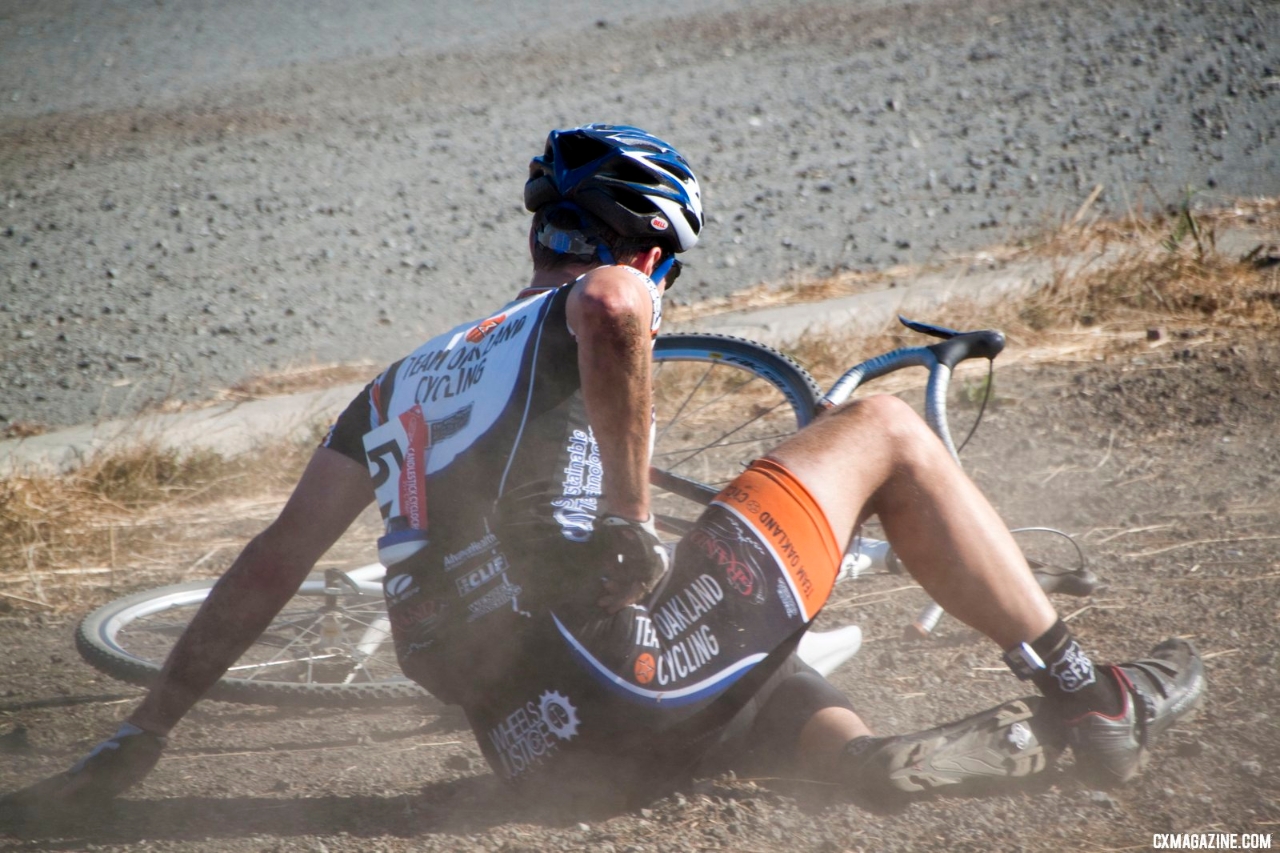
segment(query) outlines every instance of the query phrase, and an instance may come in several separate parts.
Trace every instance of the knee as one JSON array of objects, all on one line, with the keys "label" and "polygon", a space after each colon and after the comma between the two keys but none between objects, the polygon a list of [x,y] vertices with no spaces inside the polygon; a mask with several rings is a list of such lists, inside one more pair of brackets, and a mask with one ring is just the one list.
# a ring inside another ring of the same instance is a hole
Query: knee
[{"label": "knee", "polygon": [[917,465],[926,466],[937,464],[940,457],[950,458],[945,448],[920,416],[906,403],[896,397],[888,395],[874,395],[853,402],[836,410],[833,415],[846,419],[851,438],[861,444],[873,443],[882,447],[897,467]]}]

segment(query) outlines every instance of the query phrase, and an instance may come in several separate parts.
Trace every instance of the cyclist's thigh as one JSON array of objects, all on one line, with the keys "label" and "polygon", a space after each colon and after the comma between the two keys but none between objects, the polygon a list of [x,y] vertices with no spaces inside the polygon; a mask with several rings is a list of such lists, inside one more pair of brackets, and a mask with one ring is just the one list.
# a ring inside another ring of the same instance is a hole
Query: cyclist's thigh
[{"label": "cyclist's thigh", "polygon": [[833,530],[822,505],[799,478],[779,462],[769,458],[757,460],[719,494],[677,550],[676,568],[688,572],[706,566],[740,598],[758,606],[774,599],[792,623],[808,624],[823,606],[833,586],[846,541]]},{"label": "cyclist's thigh", "polygon": [[821,417],[771,451],[768,456],[784,465],[822,508],[840,542],[846,545],[858,524],[865,519],[868,503],[893,472],[903,448],[927,446],[942,451],[941,445],[925,424],[907,404],[892,396],[878,395],[851,402]]}]

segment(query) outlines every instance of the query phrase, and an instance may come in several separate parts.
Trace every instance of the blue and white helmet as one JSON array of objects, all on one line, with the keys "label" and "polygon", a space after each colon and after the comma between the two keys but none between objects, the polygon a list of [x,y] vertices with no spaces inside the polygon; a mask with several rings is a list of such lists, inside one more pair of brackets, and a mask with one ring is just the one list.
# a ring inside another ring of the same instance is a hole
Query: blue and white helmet
[{"label": "blue and white helmet", "polygon": [[647,132],[631,126],[592,124],[549,133],[544,154],[530,161],[530,175],[524,191],[526,209],[536,211],[548,204],[569,201],[594,215],[623,237],[653,237],[654,243],[674,253],[686,251],[696,244],[703,222],[699,184],[684,158],[670,145]]}]

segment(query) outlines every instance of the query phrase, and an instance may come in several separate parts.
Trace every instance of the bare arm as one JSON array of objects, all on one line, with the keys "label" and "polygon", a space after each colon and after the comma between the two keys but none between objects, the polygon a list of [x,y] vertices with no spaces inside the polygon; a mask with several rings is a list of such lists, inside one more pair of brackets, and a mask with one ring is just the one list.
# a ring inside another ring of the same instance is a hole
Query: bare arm
[{"label": "bare arm", "polygon": [[571,290],[566,308],[568,321],[577,338],[579,370],[586,409],[599,449],[604,474],[606,510],[633,520],[647,519],[650,513],[648,475],[650,428],[652,403],[650,325],[654,306],[640,278],[618,267],[602,267],[589,272]]},{"label": "bare arm", "polygon": [[278,519],[251,541],[214,588],[169,655],[161,673],[145,699],[113,737],[101,743],[72,768],[0,799],[0,825],[10,812],[34,819],[115,796],[143,779],[160,758],[166,734],[261,633],[298,588],[321,555],[335,542],[373,497],[371,482],[363,466],[335,451],[323,448],[317,450]]},{"label": "bare arm", "polygon": [[248,544],[214,588],[167,658],[159,678],[128,721],[144,729],[164,736],[257,638],[297,590],[315,564],[373,498],[369,477],[363,466],[335,451],[320,447],[316,452],[279,517]]}]

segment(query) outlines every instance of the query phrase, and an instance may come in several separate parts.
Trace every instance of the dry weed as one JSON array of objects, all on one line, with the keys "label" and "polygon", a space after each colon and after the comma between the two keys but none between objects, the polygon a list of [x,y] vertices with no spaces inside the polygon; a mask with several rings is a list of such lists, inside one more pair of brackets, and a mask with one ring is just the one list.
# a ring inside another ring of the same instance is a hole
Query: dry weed
[{"label": "dry weed", "polygon": [[48,431],[48,427],[42,424],[23,421],[16,421],[5,426],[0,434],[0,438],[7,439],[16,439],[37,436],[43,434]]},{"label": "dry weed", "polygon": [[370,380],[375,368],[371,362],[359,362],[348,364],[327,364],[296,367],[247,379],[232,386],[223,393],[226,398],[238,400],[281,395],[341,384]]},{"label": "dry weed", "polygon": [[181,452],[147,443],[95,456],[68,475],[12,475],[0,481],[0,613],[15,608],[61,611],[100,597],[101,590],[133,586],[156,574],[166,583],[175,568],[191,565],[193,552],[207,552],[210,542],[224,537],[228,518],[263,516],[244,502],[275,494],[264,509],[267,517],[277,509],[288,485],[299,476],[314,443],[288,442],[229,459],[211,451]]},{"label": "dry weed", "polygon": [[[1074,348],[1087,336],[1091,347],[1126,346],[1138,341],[1165,339],[1171,334],[1181,336],[1230,333],[1235,330],[1280,329],[1280,266],[1272,261],[1274,247],[1263,246],[1237,258],[1218,251],[1216,233],[1236,219],[1275,233],[1280,231],[1280,200],[1268,200],[1202,214],[1185,209],[1153,221],[1131,218],[1121,221],[1063,228],[1024,251],[1065,261],[1051,283],[1023,297],[989,305],[956,300],[948,303],[941,321],[955,329],[1000,328],[1016,350],[1039,347]],[[807,336],[786,349],[823,382],[831,381],[853,363],[895,347],[920,344],[921,336],[895,325],[877,335],[842,338],[837,335]],[[1107,263],[1069,274],[1065,260],[1086,254],[1111,258]]]}]

